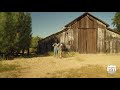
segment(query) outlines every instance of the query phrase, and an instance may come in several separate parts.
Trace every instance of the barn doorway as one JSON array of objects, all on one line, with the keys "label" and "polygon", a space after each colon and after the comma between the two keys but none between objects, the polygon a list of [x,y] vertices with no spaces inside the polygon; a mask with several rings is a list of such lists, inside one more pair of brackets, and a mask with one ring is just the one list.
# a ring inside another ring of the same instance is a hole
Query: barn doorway
[{"label": "barn doorway", "polygon": [[96,53],[96,29],[94,28],[81,28],[83,29],[79,29],[78,32],[78,48],[79,50],[78,49],[79,53]]}]

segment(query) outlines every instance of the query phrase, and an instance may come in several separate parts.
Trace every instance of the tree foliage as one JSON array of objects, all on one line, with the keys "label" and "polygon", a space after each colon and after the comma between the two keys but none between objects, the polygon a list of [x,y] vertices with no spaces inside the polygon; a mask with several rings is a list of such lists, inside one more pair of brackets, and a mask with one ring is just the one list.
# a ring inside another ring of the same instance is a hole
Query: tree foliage
[{"label": "tree foliage", "polygon": [[116,26],[115,27],[119,32],[120,30],[120,12],[116,12],[113,19],[111,20],[113,20],[112,24],[114,25],[112,26]]},{"label": "tree foliage", "polygon": [[0,50],[6,53],[7,53],[13,50],[14,49],[15,39],[14,39],[16,36],[16,34],[14,26],[15,25],[14,22],[13,17],[13,13],[9,12],[4,12],[6,13],[0,13],[2,14],[1,19],[3,16],[4,20],[0,21],[1,25],[1,32],[0,30],[1,36],[0,34],[1,38],[0,36],[1,40],[1,45],[0,46],[1,46]]},{"label": "tree foliage", "polygon": [[38,41],[42,39],[41,37],[37,36],[33,37],[32,36],[31,47],[32,48],[36,48],[38,45]]},{"label": "tree foliage", "polygon": [[18,44],[19,50],[22,50],[23,52],[24,55],[24,50],[27,49],[28,50],[30,46],[31,42],[31,38],[32,36],[31,31],[32,33],[31,22],[32,24],[30,13],[20,13],[19,16],[18,23],[19,21],[18,28],[18,41],[19,39]]},{"label": "tree foliage", "polygon": [[20,12],[0,12],[0,52],[14,54],[15,51],[19,52],[21,50],[29,49],[31,42],[31,41],[32,33],[31,35],[32,30],[31,25],[32,21],[31,19],[31,15],[30,13]]},{"label": "tree foliage", "polygon": [[35,53],[37,53],[38,41],[42,39],[42,38],[38,36],[33,36],[35,37],[32,37],[30,49],[30,52]]}]

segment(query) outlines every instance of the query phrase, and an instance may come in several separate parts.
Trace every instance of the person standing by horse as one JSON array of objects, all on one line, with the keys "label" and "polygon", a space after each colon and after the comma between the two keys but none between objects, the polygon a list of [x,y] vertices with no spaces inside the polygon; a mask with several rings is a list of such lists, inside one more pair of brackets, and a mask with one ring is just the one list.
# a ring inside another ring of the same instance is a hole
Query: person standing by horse
[{"label": "person standing by horse", "polygon": [[62,58],[62,56],[63,44],[61,42],[59,45],[59,51],[58,49],[59,57],[60,58]]},{"label": "person standing by horse", "polygon": [[52,46],[54,47],[54,57],[58,57],[58,43],[54,43]]}]

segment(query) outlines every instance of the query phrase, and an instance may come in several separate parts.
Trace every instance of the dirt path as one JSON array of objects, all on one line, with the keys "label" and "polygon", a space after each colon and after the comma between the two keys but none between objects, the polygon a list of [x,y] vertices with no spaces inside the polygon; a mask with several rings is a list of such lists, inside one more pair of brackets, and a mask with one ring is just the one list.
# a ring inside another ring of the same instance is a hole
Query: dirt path
[{"label": "dirt path", "polygon": [[27,58],[25,59],[26,58],[17,59],[12,61],[8,61],[5,63],[11,64],[15,64],[20,65],[23,69],[19,72],[20,74],[19,73],[19,78],[45,78],[50,76],[48,75],[56,71],[64,70],[73,68],[77,68],[76,69],[89,64],[92,65],[101,65],[105,67],[106,69],[107,65],[111,65],[112,64],[118,66],[116,67],[120,67],[120,57],[119,53],[118,55],[110,54],[112,55],[98,54],[78,54],[74,57],[64,58],[62,59],[56,58],[52,56],[44,57]]}]

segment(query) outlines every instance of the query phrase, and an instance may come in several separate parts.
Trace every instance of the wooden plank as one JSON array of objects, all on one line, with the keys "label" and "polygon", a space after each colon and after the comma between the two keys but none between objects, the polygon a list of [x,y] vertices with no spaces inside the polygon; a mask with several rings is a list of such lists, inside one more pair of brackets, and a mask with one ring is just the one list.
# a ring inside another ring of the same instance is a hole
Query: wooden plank
[{"label": "wooden plank", "polygon": [[88,30],[84,29],[83,30],[83,53],[86,53],[86,36],[87,32],[86,31]]},{"label": "wooden plank", "polygon": [[83,38],[82,40],[83,36],[83,33],[82,35],[83,31],[84,30],[80,29],[80,39],[79,37],[80,41],[81,46],[80,44],[81,47],[79,47],[80,52],[83,53],[83,47],[82,49],[83,45]]},{"label": "wooden plank", "polygon": [[91,37],[90,33],[91,35],[90,30],[87,29],[87,43],[86,41],[87,49],[87,53],[90,53],[90,35]]},{"label": "wooden plank", "polygon": [[78,30],[76,30],[76,50],[78,53]]},{"label": "wooden plank", "polygon": [[82,53],[82,48],[81,50],[82,44],[82,35],[81,37],[82,30],[80,28],[78,31],[78,49],[79,53]]}]

